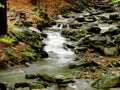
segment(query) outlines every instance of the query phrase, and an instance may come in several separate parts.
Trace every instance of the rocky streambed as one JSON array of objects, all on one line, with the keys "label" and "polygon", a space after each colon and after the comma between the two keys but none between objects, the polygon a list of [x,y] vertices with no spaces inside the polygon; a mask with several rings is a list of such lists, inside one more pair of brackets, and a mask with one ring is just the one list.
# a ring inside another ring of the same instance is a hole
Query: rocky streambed
[{"label": "rocky streambed", "polygon": [[[59,15],[57,20],[55,20],[56,23],[57,24],[45,29],[44,33],[38,32],[40,31],[35,31],[36,29],[33,30],[36,32],[41,34],[35,34],[36,38],[34,39],[41,40],[44,45],[42,45],[39,41],[33,45],[35,43],[31,43],[29,44],[39,52],[42,50],[45,54],[41,53],[36,56],[38,57],[40,56],[44,59],[38,58],[37,59],[37,60],[41,59],[40,60],[30,65],[26,62],[23,62],[25,65],[30,67],[19,68],[10,67],[9,69],[0,71],[0,89],[3,90],[29,90],[33,89],[46,90],[107,90],[119,90],[120,80],[119,81],[120,75],[120,44],[119,46],[120,38],[120,24],[120,16],[119,7],[112,3],[107,2],[103,2],[103,4],[96,5],[94,8],[90,7],[86,9],[79,12],[70,12],[66,14]],[[41,37],[41,36],[45,38],[40,39],[39,37]],[[32,32],[31,34],[27,34],[28,36],[32,35]],[[31,40],[29,37],[27,40]],[[41,48],[43,49],[38,49]]]}]

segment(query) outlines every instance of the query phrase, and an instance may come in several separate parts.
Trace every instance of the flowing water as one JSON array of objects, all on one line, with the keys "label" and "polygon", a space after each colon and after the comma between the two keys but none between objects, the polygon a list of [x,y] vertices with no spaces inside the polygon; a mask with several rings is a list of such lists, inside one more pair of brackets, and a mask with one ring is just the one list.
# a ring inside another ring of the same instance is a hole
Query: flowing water
[{"label": "flowing water", "polygon": [[44,49],[45,49],[46,53],[47,51],[49,55],[49,58],[46,58],[42,60],[36,62],[30,66],[26,68],[12,68],[12,67],[6,70],[1,70],[0,73],[0,81],[4,82],[13,83],[17,82],[21,82],[25,80],[24,77],[25,74],[28,73],[44,73],[54,75],[58,74],[69,75],[71,72],[71,70],[67,69],[67,65],[73,60],[74,60],[75,56],[74,52],[73,52],[69,49],[64,49],[63,43],[66,43],[65,38],[62,37],[60,33],[60,32],[47,31],[46,34],[47,32],[48,37],[43,41],[46,45]]},{"label": "flowing water", "polygon": [[[60,19],[56,21],[60,23],[52,27],[45,31],[47,33],[48,37],[42,41],[47,45],[44,48],[47,53],[48,51],[49,57],[50,58],[46,58],[36,62],[32,64],[28,67],[24,68],[20,68],[12,67],[6,70],[1,70],[0,73],[0,80],[1,82],[12,83],[10,84],[14,83],[27,81],[29,81],[25,79],[25,74],[29,74],[27,73],[33,74],[42,73],[51,75],[55,76],[56,75],[61,75],[65,77],[73,77],[72,74],[72,69],[71,71],[68,67],[68,64],[72,62],[75,58],[75,56],[74,52],[67,48],[62,45],[66,42],[67,42],[65,38],[61,36],[61,29],[69,29],[69,25],[67,23],[68,20],[63,18],[60,15]],[[84,80],[74,80],[77,81],[73,84],[69,84],[67,88],[62,90],[93,90],[93,88],[91,88],[90,84]],[[54,87],[50,87],[45,90],[58,90]],[[52,29],[57,29],[57,31],[53,31]],[[35,31],[34,28],[31,29],[34,31]],[[62,89],[58,89],[60,90]]]}]

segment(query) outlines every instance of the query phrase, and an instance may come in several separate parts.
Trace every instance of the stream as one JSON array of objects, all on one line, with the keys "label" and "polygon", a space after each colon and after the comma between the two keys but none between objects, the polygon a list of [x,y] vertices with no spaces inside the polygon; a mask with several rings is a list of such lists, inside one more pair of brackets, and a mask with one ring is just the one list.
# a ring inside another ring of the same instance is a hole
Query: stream
[{"label": "stream", "polygon": [[[69,69],[68,66],[69,63],[73,62],[76,56],[74,52],[70,49],[62,45],[68,41],[63,37],[61,35],[61,30],[64,29],[69,29],[69,25],[67,23],[68,20],[60,16],[58,17],[61,19],[55,21],[59,23],[54,26],[49,28],[46,28],[49,30],[45,30],[45,34],[46,33],[48,37],[42,41],[47,45],[44,48],[45,51],[49,54],[49,58],[45,58],[39,61],[35,62],[28,67],[23,68],[19,67],[10,67],[9,69],[3,70],[0,71],[0,81],[3,82],[10,84],[12,84],[22,82],[30,82],[30,80],[26,80],[25,77],[26,74],[35,74],[40,73],[47,74],[52,76],[56,76],[59,75],[63,76],[67,78],[74,78],[72,74],[73,70]],[[92,90],[89,83],[84,80],[74,80],[76,81],[75,84],[69,84],[67,90]],[[59,90],[55,88],[57,87],[52,86],[54,87],[48,87],[47,90]],[[12,89],[7,89],[10,90]]]},{"label": "stream", "polygon": [[[45,29],[44,31],[47,35],[47,39],[46,37],[43,41],[45,44],[44,50],[48,53],[49,57],[47,58],[42,59],[33,63],[28,67],[20,68],[22,67],[10,67],[9,69],[1,70],[0,73],[0,82],[4,82],[10,84],[12,84],[22,82],[30,82],[30,80],[25,79],[25,75],[28,74],[39,74],[37,73],[45,74],[53,76],[62,76],[66,78],[73,78],[75,82],[76,83],[72,83],[68,84],[67,88],[65,89],[59,89],[55,86],[53,84],[53,87],[49,87],[46,89],[44,90],[96,90],[92,88],[89,82],[86,81],[88,80],[80,79],[75,79],[73,74],[74,72],[74,70],[73,69],[69,69],[68,66],[70,63],[74,62],[74,61],[76,57],[75,52],[65,46],[65,45],[63,44],[68,42],[66,38],[64,38],[61,34],[61,30],[70,30],[73,28],[70,28],[69,24],[68,24],[70,20],[71,20],[73,16],[77,15],[76,13],[74,14],[75,13],[71,14],[70,18],[64,18],[60,15],[58,16],[59,18],[60,19],[54,21],[58,23],[57,24],[51,27]],[[110,25],[107,25],[99,24],[99,27],[104,30],[105,28],[105,30],[110,28],[114,26]],[[33,30],[34,31],[39,32],[37,29],[32,28]],[[88,13],[83,12],[84,15],[88,15]],[[78,13],[78,17],[79,16],[83,14]],[[85,28],[87,27],[83,25],[84,29]],[[96,23],[98,22],[93,22],[93,24]],[[11,90],[13,89],[9,89],[7,90]]]}]

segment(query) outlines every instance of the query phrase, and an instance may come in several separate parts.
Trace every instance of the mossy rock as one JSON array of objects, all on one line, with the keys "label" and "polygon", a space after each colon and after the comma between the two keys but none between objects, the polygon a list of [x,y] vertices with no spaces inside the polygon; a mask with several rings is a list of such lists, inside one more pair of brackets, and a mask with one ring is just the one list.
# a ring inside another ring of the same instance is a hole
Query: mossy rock
[{"label": "mossy rock", "polygon": [[54,83],[55,81],[56,80],[52,77],[46,74],[37,74],[38,77],[42,80],[50,83]]},{"label": "mossy rock", "polygon": [[37,84],[33,83],[35,84],[30,84],[29,88],[30,86],[30,89],[41,89],[45,87],[41,84]]},{"label": "mossy rock", "polygon": [[39,81],[38,84],[42,84],[45,88],[51,85],[47,82],[45,81]]},{"label": "mossy rock", "polygon": [[113,15],[109,15],[109,18],[113,20],[117,20],[119,16],[119,14],[111,14]]},{"label": "mossy rock", "polygon": [[29,87],[30,85],[30,83],[25,82],[21,82],[19,83],[15,83],[15,88],[19,88],[20,87],[24,88],[25,87]]},{"label": "mossy rock", "polygon": [[32,26],[33,22],[31,21],[23,20],[22,22],[24,26],[28,27]]},{"label": "mossy rock", "polygon": [[104,48],[104,55],[109,56],[118,56],[118,49],[115,47],[111,47],[109,48]]},{"label": "mossy rock", "polygon": [[27,79],[33,79],[38,78],[37,75],[33,74],[26,74],[25,77]]},{"label": "mossy rock", "polygon": [[93,82],[92,86],[99,89],[103,89],[117,87],[118,86],[119,88],[120,82],[120,77],[119,73],[114,72],[110,72],[108,73],[102,77],[97,79],[95,82]]},{"label": "mossy rock", "polygon": [[77,41],[79,39],[73,36],[68,36],[68,38],[72,41]]}]

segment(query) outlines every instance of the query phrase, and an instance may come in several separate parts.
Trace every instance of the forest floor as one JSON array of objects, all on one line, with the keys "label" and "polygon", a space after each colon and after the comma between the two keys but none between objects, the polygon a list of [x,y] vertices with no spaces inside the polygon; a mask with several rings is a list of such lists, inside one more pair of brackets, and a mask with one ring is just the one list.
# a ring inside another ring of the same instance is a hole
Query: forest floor
[{"label": "forest floor", "polygon": [[[71,5],[63,0],[41,0],[40,2],[40,6],[39,4],[41,10],[46,13],[50,16],[52,16],[58,14],[59,10],[57,9],[63,5]],[[13,9],[16,11],[22,11],[26,12],[28,17],[29,17],[30,13],[32,7],[34,7],[30,1],[31,0],[9,0],[7,1],[8,9],[8,10]]]}]

